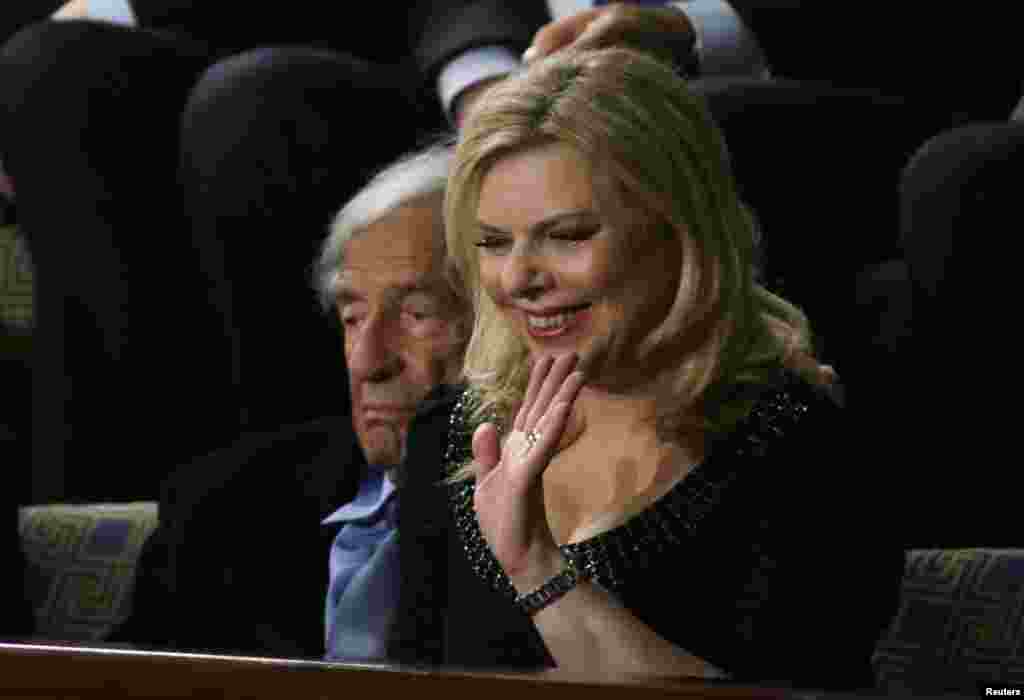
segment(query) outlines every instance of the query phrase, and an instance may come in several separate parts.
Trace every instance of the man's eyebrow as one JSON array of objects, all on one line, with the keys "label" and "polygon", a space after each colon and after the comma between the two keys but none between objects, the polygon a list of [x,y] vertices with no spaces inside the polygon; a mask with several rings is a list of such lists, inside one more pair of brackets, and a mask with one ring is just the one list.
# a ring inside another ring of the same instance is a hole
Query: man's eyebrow
[{"label": "man's eyebrow", "polygon": [[[535,235],[539,235],[559,224],[578,219],[584,219],[597,218],[597,213],[590,209],[578,209],[569,211],[557,213],[542,220],[534,224],[529,231]],[[481,232],[505,235],[511,235],[511,233],[499,227],[477,220],[477,226]]]},{"label": "man's eyebrow", "polygon": [[[444,291],[443,281],[423,279],[408,283],[389,287],[385,291],[385,296],[389,302],[393,303],[414,294],[426,294],[439,297]],[[338,304],[344,305],[366,300],[365,296],[350,286],[340,286],[335,297]]]},{"label": "man's eyebrow", "polygon": [[386,293],[388,300],[392,303],[398,303],[411,296],[419,294],[428,296],[440,301],[445,297],[447,288],[446,283],[440,279],[427,279],[404,285],[399,285],[388,289]]},{"label": "man's eyebrow", "polygon": [[354,289],[348,286],[342,286],[337,289],[335,297],[337,303],[343,305],[349,304],[364,300],[365,296],[359,293]]},{"label": "man's eyebrow", "polygon": [[397,285],[388,289],[388,293],[396,296],[403,297],[418,293],[426,293],[428,294],[436,292],[438,288],[438,283],[428,280],[420,280],[412,283],[401,285]]}]

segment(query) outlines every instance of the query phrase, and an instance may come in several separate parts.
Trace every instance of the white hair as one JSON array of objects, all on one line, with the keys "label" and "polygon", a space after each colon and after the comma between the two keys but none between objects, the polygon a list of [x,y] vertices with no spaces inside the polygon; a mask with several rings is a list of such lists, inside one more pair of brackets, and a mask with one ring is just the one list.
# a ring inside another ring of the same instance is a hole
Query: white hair
[{"label": "white hair", "polygon": [[[325,311],[334,305],[344,260],[345,244],[368,227],[401,207],[423,198],[444,193],[453,156],[453,147],[446,141],[403,156],[377,173],[335,216],[314,267],[313,283]],[[443,244],[443,225],[439,209],[439,238]]]}]

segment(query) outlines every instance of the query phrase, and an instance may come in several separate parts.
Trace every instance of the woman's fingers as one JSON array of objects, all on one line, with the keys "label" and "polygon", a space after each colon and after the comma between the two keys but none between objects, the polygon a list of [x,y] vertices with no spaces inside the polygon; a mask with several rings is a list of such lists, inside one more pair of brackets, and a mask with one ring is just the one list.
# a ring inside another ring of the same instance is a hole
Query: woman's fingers
[{"label": "woman's fingers", "polygon": [[549,407],[552,400],[562,386],[565,380],[575,367],[578,361],[578,357],[574,352],[558,357],[551,366],[543,383],[540,387],[535,400],[529,408],[523,430],[528,431],[536,426]]},{"label": "woman's fingers", "polygon": [[563,381],[562,385],[553,400],[553,404],[566,403],[571,406],[585,383],[585,376],[583,371],[574,371]]},{"label": "woman's fingers", "polygon": [[540,389],[554,362],[554,358],[550,356],[544,356],[537,361],[533,367],[525,396],[513,424],[513,430],[525,431],[526,422]]},{"label": "woman's fingers", "polygon": [[549,452],[553,452],[561,438],[567,426],[574,402],[585,381],[583,372],[577,370],[565,378],[554,397],[553,397],[547,410],[538,420],[535,424],[534,430],[542,435],[546,445],[548,439],[552,440]]},{"label": "woman's fingers", "polygon": [[536,440],[523,455],[527,481],[539,479],[548,466],[568,423],[576,393],[583,384],[582,373],[574,373],[564,384],[557,397],[533,429]]},{"label": "woman's fingers", "polygon": [[[506,460],[513,460],[505,466],[516,474],[516,480],[529,483],[543,473],[555,451],[567,426],[573,403],[585,381],[583,371],[573,371],[578,363],[577,354],[572,353],[555,358],[545,358],[538,361],[532,372],[525,399],[514,422],[514,427],[505,440],[504,455]],[[482,474],[488,473],[497,461],[497,446],[492,440],[490,432],[482,433],[483,425],[474,436],[473,449]],[[496,431],[493,440],[497,440]]]},{"label": "woman's fingers", "polygon": [[477,470],[476,479],[480,480],[485,476],[499,463],[501,455],[498,430],[492,423],[484,423],[477,428],[472,439],[472,451]]}]

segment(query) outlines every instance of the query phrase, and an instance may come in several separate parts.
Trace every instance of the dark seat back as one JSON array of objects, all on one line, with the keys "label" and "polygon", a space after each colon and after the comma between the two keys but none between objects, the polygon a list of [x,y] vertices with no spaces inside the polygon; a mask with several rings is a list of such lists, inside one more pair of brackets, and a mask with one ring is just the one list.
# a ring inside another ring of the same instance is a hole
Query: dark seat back
[{"label": "dark seat back", "polygon": [[[900,224],[902,244],[913,294],[913,324],[910,340],[901,352],[889,399],[878,417],[889,425],[887,437],[901,458],[898,473],[912,545],[925,547],[1016,546],[1022,542],[1016,452],[1012,437],[1019,429],[1016,399],[1019,394],[1017,346],[1020,287],[1019,240],[1024,229],[1020,206],[1024,192],[1024,123],[978,123],[940,133],[923,145],[911,160],[902,176]],[[954,236],[960,239],[955,271],[952,265]]]},{"label": "dark seat back", "polygon": [[708,80],[696,83],[725,133],[742,198],[755,210],[763,232],[765,280],[768,286],[800,306],[810,317],[822,359],[835,365],[855,399],[859,384],[850,380],[865,373],[860,361],[873,316],[858,313],[857,276],[868,266],[898,258],[898,188],[900,172],[907,158],[944,120],[902,99],[864,90],[846,90],[819,83],[749,80]]}]

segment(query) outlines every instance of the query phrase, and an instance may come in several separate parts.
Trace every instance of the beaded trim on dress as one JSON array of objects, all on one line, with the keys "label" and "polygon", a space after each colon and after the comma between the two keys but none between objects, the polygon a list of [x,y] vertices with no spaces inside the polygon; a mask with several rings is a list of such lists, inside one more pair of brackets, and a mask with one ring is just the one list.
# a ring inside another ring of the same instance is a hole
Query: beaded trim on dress
[{"label": "beaded trim on dress", "polygon": [[[637,559],[659,553],[696,534],[701,520],[714,508],[737,475],[737,468],[749,458],[763,457],[771,443],[789,432],[808,411],[809,405],[791,390],[794,379],[766,392],[754,405],[749,415],[698,465],[664,496],[620,526],[579,542],[563,545],[561,551],[580,568],[591,572],[596,583],[613,592],[620,592],[625,584],[623,576]],[[450,486],[450,505],[456,528],[471,566],[477,576],[495,590],[514,600],[517,593],[484,539],[473,506],[474,480],[466,480]],[[470,417],[480,401],[471,388],[462,393],[453,410],[444,463],[449,476],[471,459],[471,437],[476,425]]]}]

